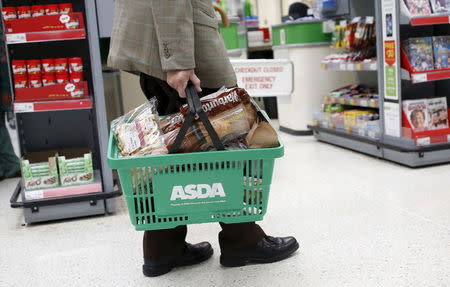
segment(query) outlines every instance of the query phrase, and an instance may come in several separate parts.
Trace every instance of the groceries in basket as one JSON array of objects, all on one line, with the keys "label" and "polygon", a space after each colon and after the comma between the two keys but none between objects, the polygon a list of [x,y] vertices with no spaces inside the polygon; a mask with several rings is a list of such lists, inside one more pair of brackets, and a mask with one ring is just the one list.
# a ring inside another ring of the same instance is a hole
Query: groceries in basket
[{"label": "groceries in basket", "polygon": [[[244,89],[234,88],[232,89],[222,89],[215,93],[200,99],[200,103],[210,122],[224,146],[228,150],[255,148],[271,148],[279,145],[277,135],[272,126],[262,120],[258,113],[258,109]],[[188,105],[181,106],[179,113],[158,117],[156,109],[157,100],[153,99],[113,122],[112,127],[122,156],[138,156],[166,154],[171,150],[184,123],[190,112]],[[199,118],[195,118],[182,141],[181,145],[178,151],[184,153],[215,150],[213,141],[204,124]]]}]

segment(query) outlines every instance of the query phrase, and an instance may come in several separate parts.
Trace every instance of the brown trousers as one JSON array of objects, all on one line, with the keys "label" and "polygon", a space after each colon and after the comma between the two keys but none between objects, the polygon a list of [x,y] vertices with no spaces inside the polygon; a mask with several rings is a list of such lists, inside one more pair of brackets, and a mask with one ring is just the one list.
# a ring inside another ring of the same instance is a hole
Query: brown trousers
[{"label": "brown trousers", "polygon": [[[187,226],[183,225],[173,229],[145,231],[143,240],[144,258],[150,258],[155,259],[180,255],[184,252],[185,240],[187,233]],[[219,242],[222,254],[227,254],[243,248],[255,246],[265,235],[261,227],[253,222],[248,223],[230,224],[220,223],[222,230],[219,234]],[[164,115],[178,112],[180,106],[187,102],[183,99],[179,98],[178,93],[164,81],[145,74],[141,74],[140,79],[141,88],[147,98],[157,97],[158,103],[158,111],[160,115]],[[207,95],[216,91],[218,89],[203,88],[203,94]]]}]

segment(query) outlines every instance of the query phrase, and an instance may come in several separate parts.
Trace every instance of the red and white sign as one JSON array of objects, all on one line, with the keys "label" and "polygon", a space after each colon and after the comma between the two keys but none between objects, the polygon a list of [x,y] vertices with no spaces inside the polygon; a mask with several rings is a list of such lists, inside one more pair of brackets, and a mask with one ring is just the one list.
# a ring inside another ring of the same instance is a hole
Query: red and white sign
[{"label": "red and white sign", "polygon": [[237,59],[231,61],[237,77],[239,87],[246,89],[250,96],[255,97],[287,97],[291,95],[294,89],[293,78],[294,78],[293,71],[294,71],[292,62],[286,59],[266,60],[243,60]]}]

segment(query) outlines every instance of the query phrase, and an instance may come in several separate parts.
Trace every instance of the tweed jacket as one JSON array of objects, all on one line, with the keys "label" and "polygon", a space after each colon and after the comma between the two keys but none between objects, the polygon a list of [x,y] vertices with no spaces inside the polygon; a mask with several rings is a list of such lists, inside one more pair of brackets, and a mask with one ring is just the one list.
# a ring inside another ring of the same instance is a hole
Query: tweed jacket
[{"label": "tweed jacket", "polygon": [[224,43],[218,29],[218,23],[211,0],[116,0],[114,20],[108,63],[110,67],[128,71],[138,71],[166,81],[166,72],[171,70],[194,69],[204,88],[219,88],[223,86],[231,87],[236,85],[236,76],[230,63]]}]

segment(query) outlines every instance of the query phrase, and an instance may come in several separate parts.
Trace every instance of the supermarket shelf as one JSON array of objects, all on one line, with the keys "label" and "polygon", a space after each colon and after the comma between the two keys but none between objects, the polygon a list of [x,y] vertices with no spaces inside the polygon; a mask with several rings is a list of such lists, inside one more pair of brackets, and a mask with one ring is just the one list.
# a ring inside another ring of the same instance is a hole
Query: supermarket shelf
[{"label": "supermarket shelf", "polygon": [[426,72],[411,73],[405,69],[402,69],[402,79],[412,81],[414,84],[427,82],[450,79],[450,69],[448,70],[437,70]]},{"label": "supermarket shelf", "polygon": [[336,63],[322,63],[322,69],[326,70],[335,71],[377,71],[377,62],[338,62]]},{"label": "supermarket shelf", "polygon": [[75,29],[73,30],[46,31],[40,32],[16,33],[6,34],[6,38],[7,44],[18,44],[38,42],[60,41],[67,40],[86,39],[86,33],[85,29]]},{"label": "supermarket shelf", "polygon": [[403,1],[399,1],[400,3],[400,25],[423,26],[435,25],[446,24],[450,24],[450,14],[446,13],[438,13],[430,15],[420,16],[415,16],[411,14]]},{"label": "supermarket shelf", "polygon": [[364,98],[360,99],[354,98],[347,99],[349,98],[342,98],[326,96],[324,99],[324,103],[327,104],[338,104],[359,107],[379,108],[379,100],[369,99]]},{"label": "supermarket shelf", "polygon": [[91,109],[93,105],[92,99],[82,99],[78,100],[65,100],[57,101],[35,102],[14,102],[14,112],[17,113],[42,112],[47,111],[77,110],[82,109]]}]

